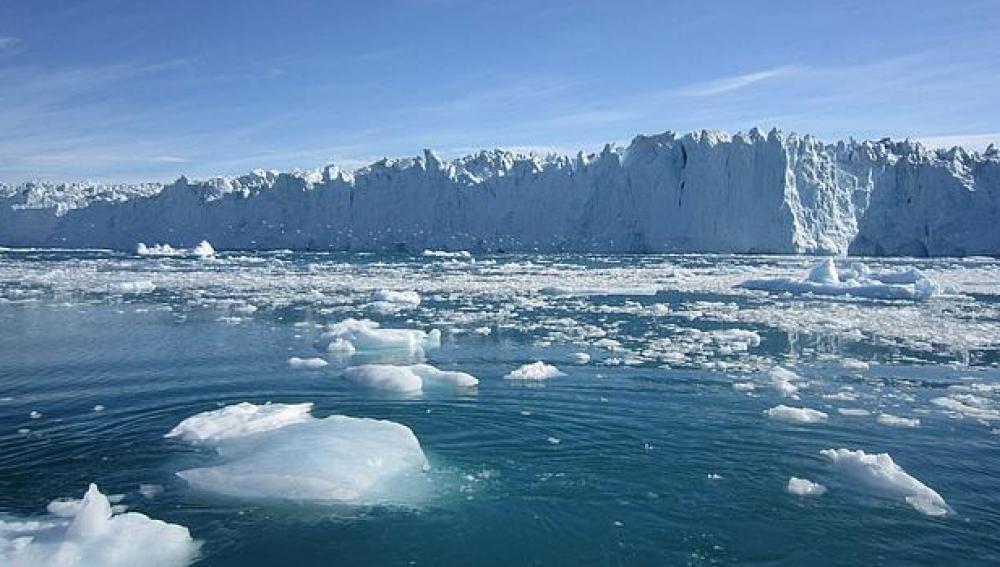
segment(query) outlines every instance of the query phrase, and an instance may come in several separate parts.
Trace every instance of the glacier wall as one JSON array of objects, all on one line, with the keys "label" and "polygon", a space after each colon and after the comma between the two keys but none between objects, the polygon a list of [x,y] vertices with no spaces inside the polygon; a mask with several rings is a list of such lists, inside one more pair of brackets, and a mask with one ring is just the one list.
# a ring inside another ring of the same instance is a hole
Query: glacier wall
[{"label": "glacier wall", "polygon": [[962,150],[932,151],[912,142],[873,141],[825,144],[812,137],[753,130],[742,135],[705,131],[679,136],[673,133],[637,137],[626,147],[607,146],[598,154],[544,157],[493,150],[446,162],[429,151],[416,158],[382,160],[352,172],[329,166],[316,171],[283,173],[258,171],[242,177],[192,181],[182,178],[170,185],[28,184],[0,187],[0,246],[93,247],[134,250],[138,242],[190,247],[206,238],[219,249],[272,249],[420,251],[428,247],[482,251],[709,252],[889,255],[1000,255],[1000,152],[992,147],[982,154]]}]

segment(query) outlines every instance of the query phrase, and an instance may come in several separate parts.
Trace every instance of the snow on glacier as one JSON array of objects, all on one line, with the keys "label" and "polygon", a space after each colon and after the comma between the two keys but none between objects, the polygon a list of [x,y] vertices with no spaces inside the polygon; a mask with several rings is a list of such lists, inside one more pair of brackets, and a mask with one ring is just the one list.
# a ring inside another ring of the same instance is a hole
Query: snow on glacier
[{"label": "snow on glacier", "polygon": [[200,543],[192,538],[186,527],[157,520],[136,512],[117,512],[108,497],[100,492],[96,485],[91,484],[82,500],[54,501],[49,507],[51,516],[21,519],[0,514],[0,563],[6,567],[37,567],[45,565],[56,565],[66,567],[130,567],[136,565],[155,567],[181,567],[197,560]]},{"label": "snow on glacier", "polygon": [[189,417],[167,434],[213,449],[217,455],[215,464],[178,471],[177,475],[194,487],[236,498],[269,499],[362,505],[387,504],[415,504],[427,488],[423,473],[428,464],[417,438],[407,426],[391,421],[333,415],[323,418],[313,417],[310,412],[312,404],[268,404],[261,406],[245,402]]},{"label": "snow on glacier", "polygon": [[169,185],[30,184],[0,187],[0,245],[94,247],[130,250],[139,242],[170,242],[189,247],[206,238],[224,249],[403,250],[804,253],[925,256],[995,254],[1000,250],[1000,232],[992,230],[1000,216],[1000,152],[931,151],[915,142],[870,141],[826,144],[812,137],[754,130],[733,135],[711,131],[636,137],[627,147],[607,146],[598,154],[546,157],[493,150],[445,162],[429,150],[414,158],[385,159],[350,172],[332,165],[306,173],[254,172],[246,176],[192,181],[183,177]]}]

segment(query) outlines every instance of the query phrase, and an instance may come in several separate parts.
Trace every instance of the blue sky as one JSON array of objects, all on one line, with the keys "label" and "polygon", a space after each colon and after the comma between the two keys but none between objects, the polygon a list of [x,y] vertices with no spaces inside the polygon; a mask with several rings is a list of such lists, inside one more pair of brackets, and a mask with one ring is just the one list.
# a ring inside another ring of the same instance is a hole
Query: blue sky
[{"label": "blue sky", "polygon": [[598,150],[604,142],[626,143],[634,134],[713,128],[734,131],[759,126],[814,134],[824,139],[916,136],[935,145],[963,144],[981,148],[1000,136],[1000,2],[753,1],[395,0],[355,2],[220,0],[144,2],[124,0],[76,1],[0,0],[0,180],[12,183],[28,179],[138,181],[239,174],[254,168],[312,168],[332,161],[351,167],[388,155],[414,155],[427,146],[449,157],[492,146],[569,152]]}]

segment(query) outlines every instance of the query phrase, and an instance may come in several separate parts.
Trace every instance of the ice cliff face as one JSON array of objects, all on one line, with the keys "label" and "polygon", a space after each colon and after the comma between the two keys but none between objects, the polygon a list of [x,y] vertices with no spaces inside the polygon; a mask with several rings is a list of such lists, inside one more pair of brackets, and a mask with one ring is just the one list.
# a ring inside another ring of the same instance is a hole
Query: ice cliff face
[{"label": "ice cliff face", "polygon": [[543,157],[493,150],[446,162],[429,151],[413,159],[385,159],[351,173],[332,166],[306,173],[255,172],[243,177],[128,186],[30,184],[0,187],[0,245],[104,247],[134,250],[138,241],[190,247],[206,239],[220,249],[273,248],[328,250],[421,250],[427,248],[522,251],[846,253],[884,255],[957,255],[1000,254],[1000,153],[994,147],[981,154],[956,150],[931,151],[911,142],[843,142],[827,145],[811,137],[754,131],[733,135],[706,131],[679,136],[672,133],[636,137],[627,148],[607,146],[599,154]]}]

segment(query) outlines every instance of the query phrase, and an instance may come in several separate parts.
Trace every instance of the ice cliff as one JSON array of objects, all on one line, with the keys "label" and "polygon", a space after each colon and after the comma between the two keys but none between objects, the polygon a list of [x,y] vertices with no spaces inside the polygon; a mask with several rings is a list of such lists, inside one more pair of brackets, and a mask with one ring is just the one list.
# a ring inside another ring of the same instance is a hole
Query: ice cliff
[{"label": "ice cliff", "polygon": [[0,246],[98,247],[134,250],[139,242],[191,247],[206,239],[220,249],[404,250],[457,249],[482,251],[737,252],[930,256],[1000,254],[1000,151],[993,147],[980,154],[959,149],[932,151],[914,142],[877,141],[824,143],[812,137],[755,130],[733,135],[709,131],[636,137],[627,147],[607,146],[596,155],[540,156],[493,150],[446,162],[429,151],[416,158],[382,160],[351,172],[332,165],[315,171],[283,173],[258,171],[246,176],[192,181],[183,177],[168,185],[28,184],[0,187]]}]

